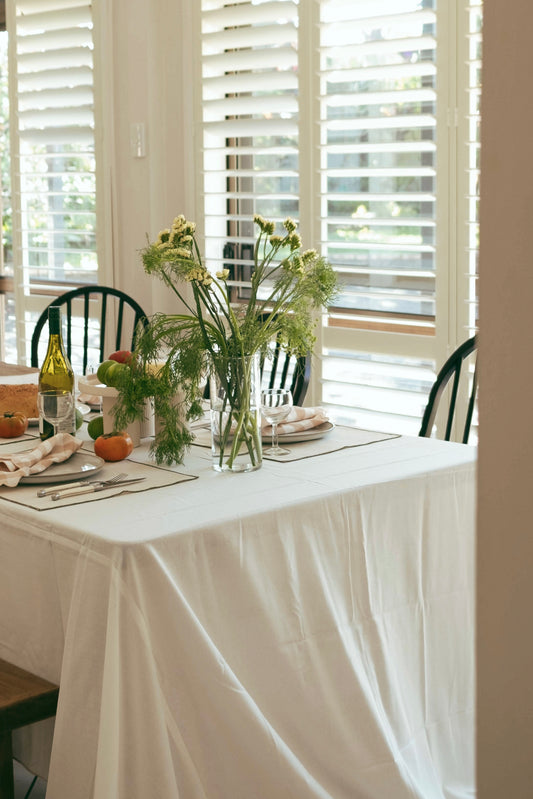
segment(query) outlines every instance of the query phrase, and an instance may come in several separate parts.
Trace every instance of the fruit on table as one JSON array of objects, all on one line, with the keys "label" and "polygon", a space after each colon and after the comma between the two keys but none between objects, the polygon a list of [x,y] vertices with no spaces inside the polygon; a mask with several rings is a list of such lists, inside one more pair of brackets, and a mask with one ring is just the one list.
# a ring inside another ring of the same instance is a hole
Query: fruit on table
[{"label": "fruit on table", "polygon": [[112,387],[118,387],[123,381],[125,375],[129,374],[129,367],[127,363],[123,363],[112,359],[108,359],[98,366],[97,374],[98,380],[105,385]]},{"label": "fruit on table", "polygon": [[120,363],[128,363],[131,357],[131,351],[127,350],[121,350],[115,352],[108,356],[108,359],[114,360]]},{"label": "fruit on table", "polygon": [[89,422],[87,427],[87,431],[90,437],[95,440],[104,433],[104,423],[103,414],[94,418]]},{"label": "fruit on table", "polygon": [[102,434],[95,440],[94,449],[96,455],[102,458],[106,461],[119,461],[129,456],[133,450],[133,442],[130,435],[126,432],[113,432],[108,434]]},{"label": "fruit on table", "polygon": [[129,365],[115,361],[112,361],[110,366],[107,369],[105,373],[105,381],[108,386],[113,387],[118,387],[122,382],[125,376],[130,373]]},{"label": "fruit on table", "polygon": [[108,368],[115,362],[109,359],[107,359],[100,364],[97,370],[97,376],[100,383],[106,384],[105,378]]},{"label": "fruit on table", "polygon": [[28,426],[28,419],[23,413],[6,411],[0,417],[0,437],[5,438],[13,438],[22,435],[26,430]]},{"label": "fruit on table", "polygon": [[83,415],[80,410],[77,407],[75,410],[76,426],[76,430],[80,428],[82,426],[83,422]]}]

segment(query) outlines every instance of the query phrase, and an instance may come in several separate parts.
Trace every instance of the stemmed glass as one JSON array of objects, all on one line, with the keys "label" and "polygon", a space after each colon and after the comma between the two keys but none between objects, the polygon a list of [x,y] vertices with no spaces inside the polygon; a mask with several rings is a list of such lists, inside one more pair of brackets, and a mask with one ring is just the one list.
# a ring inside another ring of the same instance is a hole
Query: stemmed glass
[{"label": "stemmed glass", "polygon": [[266,421],[270,423],[272,427],[272,445],[269,449],[265,450],[265,454],[277,456],[282,455],[289,454],[290,451],[278,445],[278,435],[277,428],[279,423],[286,419],[289,415],[293,405],[293,401],[291,391],[287,389],[266,389],[261,392],[261,408],[262,414]]},{"label": "stemmed glass", "polygon": [[[100,414],[102,414],[103,410],[103,396],[98,394],[97,398],[97,402],[91,402],[91,410]],[[84,373],[86,377],[89,377],[97,374],[99,364],[91,362],[88,362]],[[91,398],[94,399],[94,397]]]},{"label": "stemmed glass", "polygon": [[38,392],[38,406],[40,414],[53,426],[54,436],[58,433],[60,423],[72,415],[74,407],[74,401],[73,394],[69,391],[62,389],[51,389]]}]

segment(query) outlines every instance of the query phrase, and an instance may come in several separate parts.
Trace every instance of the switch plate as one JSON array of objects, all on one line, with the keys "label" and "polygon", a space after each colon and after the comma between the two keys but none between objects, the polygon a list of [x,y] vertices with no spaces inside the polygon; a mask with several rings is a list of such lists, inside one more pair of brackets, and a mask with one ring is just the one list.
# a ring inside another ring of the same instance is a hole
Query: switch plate
[{"label": "switch plate", "polygon": [[146,156],[146,148],[145,125],[143,122],[131,123],[130,130],[130,145],[132,158],[141,158]]}]

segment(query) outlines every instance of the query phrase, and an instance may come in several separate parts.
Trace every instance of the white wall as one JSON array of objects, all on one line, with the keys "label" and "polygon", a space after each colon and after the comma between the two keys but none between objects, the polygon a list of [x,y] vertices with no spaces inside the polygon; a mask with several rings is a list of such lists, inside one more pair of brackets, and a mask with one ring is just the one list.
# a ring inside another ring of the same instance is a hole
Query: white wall
[{"label": "white wall", "polygon": [[530,0],[487,0],[484,5],[484,68],[483,73],[480,286],[480,427],[478,517],[478,643],[478,799],[532,799],[533,793],[533,356],[533,107],[532,99],[533,53],[530,34],[533,29],[533,5]]},{"label": "white wall", "polygon": [[[111,90],[104,98],[104,147],[111,145],[115,164],[106,168],[106,189],[109,193],[113,248],[111,280],[136,298],[147,312],[176,310],[168,291],[157,281],[144,274],[138,251],[146,244],[146,234],[153,237],[179,213],[195,219],[192,105],[189,75],[191,51],[181,47],[179,31],[185,29],[184,41],[192,46],[190,10],[192,5],[186,0],[115,0],[103,4],[102,9],[107,18],[101,34],[103,41],[110,40],[104,48],[104,84]],[[132,154],[130,136],[133,122],[145,125],[146,155],[140,159]]]}]

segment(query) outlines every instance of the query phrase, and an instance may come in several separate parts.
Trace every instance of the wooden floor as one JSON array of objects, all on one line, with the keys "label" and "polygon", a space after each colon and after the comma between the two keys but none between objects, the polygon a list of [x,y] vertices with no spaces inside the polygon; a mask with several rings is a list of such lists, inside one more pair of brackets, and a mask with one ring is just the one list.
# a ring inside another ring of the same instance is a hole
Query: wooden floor
[{"label": "wooden floor", "polygon": [[[30,774],[22,765],[15,761],[14,763],[15,799],[25,799],[28,791],[32,783],[34,775]],[[46,782],[41,779],[38,779],[30,793],[27,799],[45,799],[46,787]]]}]

